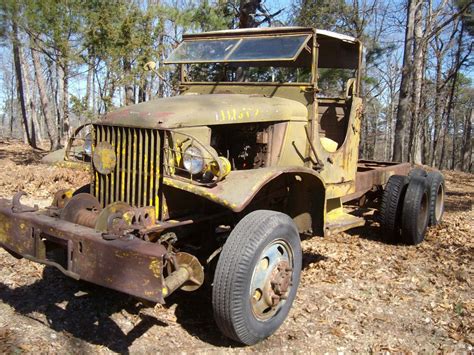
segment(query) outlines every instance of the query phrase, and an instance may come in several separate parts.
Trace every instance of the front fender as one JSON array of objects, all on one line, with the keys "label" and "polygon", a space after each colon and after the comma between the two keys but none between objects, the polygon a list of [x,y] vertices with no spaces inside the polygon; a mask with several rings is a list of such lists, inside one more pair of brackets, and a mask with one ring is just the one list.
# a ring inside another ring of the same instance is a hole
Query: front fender
[{"label": "front fender", "polygon": [[324,182],[317,172],[311,169],[303,167],[270,167],[251,170],[232,171],[225,179],[213,187],[200,186],[180,180],[167,177],[163,178],[163,183],[168,186],[195,194],[227,208],[235,212],[241,212],[252,200],[257,193],[266,185],[271,181],[283,174],[293,173],[296,174],[312,175],[317,179],[325,186]]}]

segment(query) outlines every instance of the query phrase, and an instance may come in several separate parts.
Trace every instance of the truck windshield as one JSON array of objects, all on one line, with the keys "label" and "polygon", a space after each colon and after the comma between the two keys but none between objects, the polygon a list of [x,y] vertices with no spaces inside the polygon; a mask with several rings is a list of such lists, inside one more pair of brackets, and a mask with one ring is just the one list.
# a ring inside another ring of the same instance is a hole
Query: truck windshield
[{"label": "truck windshield", "polygon": [[191,63],[226,62],[278,61],[288,61],[295,60],[310,37],[310,35],[299,35],[283,36],[254,37],[250,37],[238,39],[210,39],[188,40],[183,41],[171,54],[165,62],[168,64]]}]

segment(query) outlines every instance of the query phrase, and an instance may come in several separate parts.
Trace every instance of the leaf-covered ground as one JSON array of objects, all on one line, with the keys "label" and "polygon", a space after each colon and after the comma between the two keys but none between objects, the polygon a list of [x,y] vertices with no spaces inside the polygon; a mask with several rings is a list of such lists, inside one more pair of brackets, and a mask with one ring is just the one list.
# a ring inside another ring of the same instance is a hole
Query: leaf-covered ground
[{"label": "leaf-covered ground", "polygon": [[[54,269],[23,260],[17,260],[4,251],[0,251],[0,353],[37,352],[131,352],[135,353],[165,351],[203,352],[216,351],[243,351],[268,352],[273,351],[328,352],[345,351],[372,352],[427,351],[473,351],[474,339],[473,261],[474,255],[474,213],[472,209],[474,193],[474,175],[455,172],[444,172],[447,182],[446,211],[443,224],[429,230],[425,243],[415,247],[388,245],[379,241],[377,225],[373,223],[364,228],[326,238],[314,237],[303,241],[304,268],[297,298],[288,319],[275,335],[255,346],[243,348],[221,336],[215,326],[206,291],[173,295],[166,306],[153,308],[123,294],[67,278]],[[89,178],[87,173],[37,164],[41,156],[18,143],[0,142],[0,197],[9,197],[20,188],[30,193],[27,201],[47,205],[51,194],[62,187],[81,186]]]}]

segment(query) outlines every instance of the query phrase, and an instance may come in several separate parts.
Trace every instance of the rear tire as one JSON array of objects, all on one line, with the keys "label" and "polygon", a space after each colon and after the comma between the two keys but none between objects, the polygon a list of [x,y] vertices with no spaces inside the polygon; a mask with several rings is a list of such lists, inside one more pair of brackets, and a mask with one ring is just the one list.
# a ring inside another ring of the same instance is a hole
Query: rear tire
[{"label": "rear tire", "polygon": [[409,245],[415,245],[420,243],[424,240],[424,236],[428,225],[429,209],[429,196],[426,181],[426,179],[422,177],[412,177],[408,185],[403,203],[402,216],[402,240]]},{"label": "rear tire", "polygon": [[413,177],[425,177],[427,176],[427,172],[423,169],[418,167],[415,167],[410,171],[408,175],[410,178]]},{"label": "rear tire", "polygon": [[380,223],[382,235],[382,239],[386,242],[395,243],[400,241],[401,230],[400,225],[403,201],[406,189],[409,179],[407,176],[393,175],[389,179],[385,187],[380,208]]},{"label": "rear tire", "polygon": [[445,187],[444,178],[442,174],[438,171],[428,172],[426,180],[428,186],[429,192],[429,220],[428,225],[431,226],[439,224],[441,222],[444,211],[444,203]]},{"label": "rear tire", "polygon": [[282,213],[264,210],[258,210],[247,215],[239,222],[226,241],[218,261],[213,284],[212,301],[215,321],[223,334],[232,339],[248,345],[254,344],[273,334],[285,320],[295,297],[299,282],[302,263],[302,255],[299,235],[296,227],[290,217]]}]

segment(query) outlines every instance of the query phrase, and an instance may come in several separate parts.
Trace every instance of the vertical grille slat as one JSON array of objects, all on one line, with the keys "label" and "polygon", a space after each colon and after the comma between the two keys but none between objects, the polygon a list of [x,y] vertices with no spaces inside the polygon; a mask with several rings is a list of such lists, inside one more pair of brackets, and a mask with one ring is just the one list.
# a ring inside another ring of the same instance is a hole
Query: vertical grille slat
[{"label": "vertical grille slat", "polygon": [[[105,174],[107,175],[103,175],[103,199],[105,205],[109,204],[108,203],[107,198],[108,200],[108,191],[110,187],[110,174]],[[103,127],[103,130],[104,140],[107,141],[109,140],[107,129],[107,127]]]},{"label": "vertical grille slat", "polygon": [[[95,176],[94,183],[94,194],[98,199],[100,189],[99,182],[99,175],[96,169],[94,172],[94,178]],[[100,127],[95,127],[94,132],[95,142],[94,147],[100,140]]]},{"label": "vertical grille slat", "polygon": [[158,131],[152,131],[155,136],[155,148],[154,146],[155,153],[153,158],[154,160],[155,169],[154,180],[155,180],[154,185],[154,200],[153,204],[155,207],[155,213],[158,219],[159,217],[159,200],[158,191],[160,170],[159,163],[160,165],[159,159],[160,155],[159,142],[159,138]]},{"label": "vertical grille slat", "polygon": [[[99,191],[100,195],[100,199],[101,203],[103,201],[104,205],[106,203],[105,198],[105,193],[107,186],[106,188],[105,181],[105,175],[99,174],[100,178],[100,187]],[[103,127],[102,126],[100,130],[101,132],[101,140],[106,140],[105,133],[105,128]]]},{"label": "vertical grille slat", "polygon": [[121,137],[120,130],[118,127],[116,130],[116,151],[117,163],[115,171],[115,190],[114,195],[115,199],[119,200],[120,202],[120,197],[119,193],[120,191],[120,186],[121,164]]},{"label": "vertical grille slat", "polygon": [[[114,170],[110,175],[110,181],[107,199],[108,203],[108,204],[112,202],[115,191],[115,182],[116,170],[118,169],[116,164],[116,166]],[[117,158],[117,147],[115,134],[115,130],[108,127],[109,133],[109,140],[111,143],[115,151],[116,155],[116,160]],[[117,159],[116,162],[117,164]]]},{"label": "vertical grille slat", "polygon": [[[137,177],[137,168],[136,168],[138,161],[137,147],[138,149],[137,140],[137,130],[133,128],[133,141],[132,154],[131,158],[132,160],[131,164],[132,168],[131,174],[132,172],[133,177]],[[132,178],[131,181],[131,204],[132,206],[136,206],[136,190],[138,179],[136,178]]]},{"label": "vertical grille slat", "polygon": [[136,200],[136,203],[139,207],[142,203],[143,189],[143,182],[144,178],[143,173],[143,159],[144,159],[143,155],[144,143],[143,134],[143,130],[139,130],[137,134],[138,140],[138,158],[137,162],[138,168],[138,184]]},{"label": "vertical grille slat", "polygon": [[[102,190],[103,194],[102,201],[104,201],[104,204],[107,205],[108,203],[107,199],[109,186],[109,178],[110,174],[101,175],[103,176],[103,188]],[[107,132],[107,127],[102,127],[104,139],[106,141],[108,141]]]},{"label": "vertical grille slat", "polygon": [[103,141],[110,143],[114,148],[116,156],[116,165],[113,172],[103,175],[94,170],[94,194],[103,207],[111,203],[121,201],[137,207],[154,206],[158,214],[158,192],[160,148],[159,132],[152,129],[143,129],[113,126],[96,124],[95,129],[95,145]]},{"label": "vertical grille slat", "polygon": [[131,199],[131,171],[132,149],[132,133],[130,129],[128,129],[127,132],[127,156],[126,158],[127,162],[126,166],[127,164],[126,173],[127,171],[126,180],[126,196],[125,201],[130,203]]},{"label": "vertical grille slat", "polygon": [[145,147],[144,154],[143,164],[144,166],[144,186],[143,190],[144,190],[143,196],[144,200],[143,199],[143,204],[147,204],[147,202],[149,199],[149,173],[148,169],[149,161],[148,159],[149,155],[149,131],[145,131],[144,134],[144,149]]},{"label": "vertical grille slat", "polygon": [[155,135],[153,131],[151,131],[150,134],[151,146],[151,150],[155,152],[154,153],[153,156],[150,156],[150,188],[149,205],[153,205],[153,197],[155,189],[154,186],[154,178],[153,178],[155,173],[154,156],[159,153],[157,153],[157,150],[155,150]]},{"label": "vertical grille slat", "polygon": [[126,182],[125,178],[126,166],[126,161],[127,143],[125,131],[125,129],[121,128],[119,128],[121,132],[122,139],[122,143],[121,164],[121,177],[120,196],[119,200],[121,201],[125,201],[125,186]]}]

